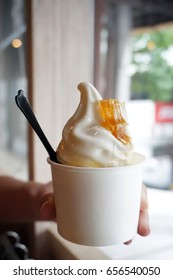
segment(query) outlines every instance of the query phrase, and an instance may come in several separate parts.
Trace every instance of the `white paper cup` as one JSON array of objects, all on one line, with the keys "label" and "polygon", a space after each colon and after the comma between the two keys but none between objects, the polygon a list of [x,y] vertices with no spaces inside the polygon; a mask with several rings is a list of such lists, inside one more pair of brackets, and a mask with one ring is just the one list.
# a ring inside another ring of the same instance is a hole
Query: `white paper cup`
[{"label": "white paper cup", "polygon": [[138,221],[140,208],[140,204],[142,181],[142,164],[144,157],[139,154],[135,154],[135,164],[126,166],[105,168],[99,168],[81,167],[69,166],[55,163],[48,159],[48,162],[51,166],[53,184],[57,219],[58,231],[61,236],[69,241],[82,245],[93,246],[108,246],[122,243],[134,238],[137,232]]}]

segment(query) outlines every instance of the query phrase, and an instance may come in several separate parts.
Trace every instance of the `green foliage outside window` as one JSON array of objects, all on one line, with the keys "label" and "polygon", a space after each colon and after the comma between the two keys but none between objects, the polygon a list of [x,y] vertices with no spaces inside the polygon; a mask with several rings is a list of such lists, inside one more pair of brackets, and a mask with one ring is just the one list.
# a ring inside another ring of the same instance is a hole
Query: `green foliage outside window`
[{"label": "green foliage outside window", "polygon": [[157,101],[173,101],[173,26],[172,28],[158,29],[131,36],[133,37],[131,38],[132,58],[132,67],[133,71],[131,89],[132,95],[132,99],[149,99]]}]

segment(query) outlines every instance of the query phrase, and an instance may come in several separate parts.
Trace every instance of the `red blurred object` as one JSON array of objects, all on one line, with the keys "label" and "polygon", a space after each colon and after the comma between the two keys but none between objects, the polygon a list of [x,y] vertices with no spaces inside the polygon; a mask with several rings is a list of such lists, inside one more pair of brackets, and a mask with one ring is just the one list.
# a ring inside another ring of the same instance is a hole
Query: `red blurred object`
[{"label": "red blurred object", "polygon": [[156,102],[155,105],[155,122],[158,123],[173,123],[173,102]]}]

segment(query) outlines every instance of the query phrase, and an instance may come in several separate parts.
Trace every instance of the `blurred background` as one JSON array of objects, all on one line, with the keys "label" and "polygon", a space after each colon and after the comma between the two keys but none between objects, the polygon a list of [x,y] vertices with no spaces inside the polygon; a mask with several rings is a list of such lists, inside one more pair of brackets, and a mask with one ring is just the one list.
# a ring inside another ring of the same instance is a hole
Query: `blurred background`
[{"label": "blurred background", "polygon": [[[23,89],[26,93],[39,120],[46,134],[55,148],[61,138],[61,131],[66,121],[74,111],[79,101],[79,96],[76,88],[79,81],[89,81],[94,84],[104,98],[115,98],[126,102],[130,130],[136,150],[143,153],[146,157],[143,172],[143,181],[147,185],[150,210],[151,234],[148,238],[137,237],[130,246],[119,245],[115,247],[97,248],[97,258],[126,259],[173,259],[173,18],[172,14],[173,4],[172,0],[128,0],[63,0],[41,0],[0,0],[0,174],[8,174],[25,180],[32,179],[46,181],[50,179],[50,171],[46,161],[47,155],[38,139],[33,134],[22,115],[18,110],[14,102],[14,97],[19,89]],[[93,258],[93,248],[89,250],[81,246],[71,246],[74,256],[76,251],[84,253],[77,258]],[[34,237],[40,231],[35,228]],[[65,242],[66,249],[71,245]]]}]

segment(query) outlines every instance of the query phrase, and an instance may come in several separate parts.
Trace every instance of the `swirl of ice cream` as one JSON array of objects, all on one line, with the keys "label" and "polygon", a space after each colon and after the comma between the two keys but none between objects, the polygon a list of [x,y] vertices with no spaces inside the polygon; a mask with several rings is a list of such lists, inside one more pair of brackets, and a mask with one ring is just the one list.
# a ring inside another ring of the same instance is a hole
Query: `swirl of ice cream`
[{"label": "swirl of ice cream", "polygon": [[[69,165],[78,166],[89,167],[105,167],[120,166],[129,164],[130,157],[133,150],[131,142],[127,143],[119,140],[107,129],[103,126],[100,113],[99,112],[98,105],[102,98],[96,89],[89,83],[83,83],[78,84],[78,88],[81,94],[81,97],[79,105],[76,111],[72,117],[68,120],[63,130],[62,139],[57,149],[57,156],[61,163]],[[127,124],[126,119],[127,119],[124,104],[118,103],[120,112],[123,120],[125,120],[125,124]],[[119,131],[125,130],[126,135],[128,135],[127,129],[126,125],[120,125]]]}]

